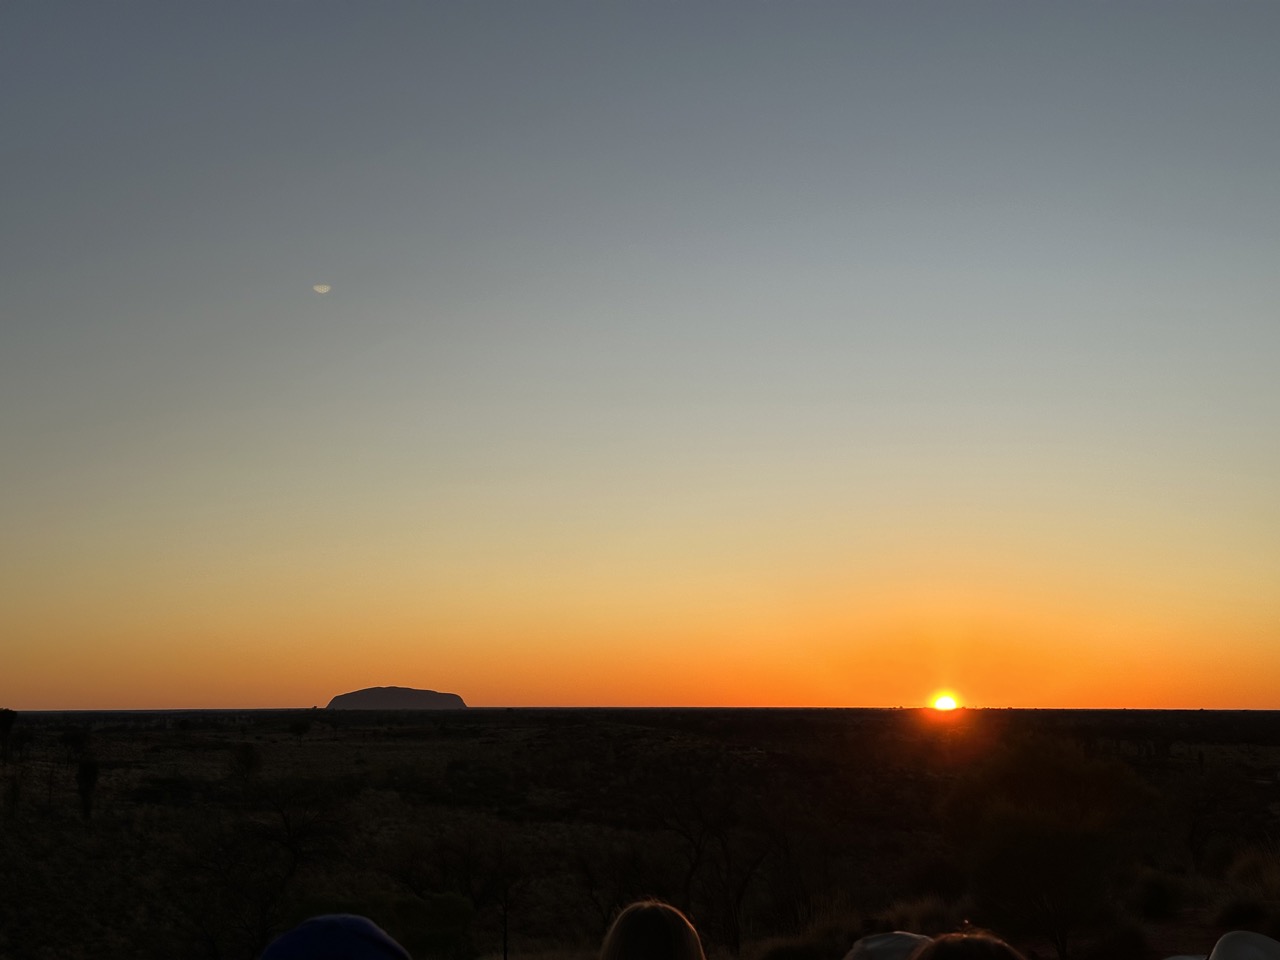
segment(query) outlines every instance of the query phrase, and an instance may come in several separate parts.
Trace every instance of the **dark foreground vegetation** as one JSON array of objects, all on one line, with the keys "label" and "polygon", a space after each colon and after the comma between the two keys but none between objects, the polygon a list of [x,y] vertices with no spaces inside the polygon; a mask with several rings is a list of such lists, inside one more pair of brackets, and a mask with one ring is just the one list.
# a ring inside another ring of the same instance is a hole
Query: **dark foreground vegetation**
[{"label": "dark foreground vegetation", "polygon": [[0,958],[253,958],[274,934],[312,914],[347,910],[371,916],[422,960],[590,956],[617,907],[643,894],[662,897],[690,913],[715,957],[757,960],[837,960],[861,934],[899,927],[934,934],[970,921],[993,929],[1042,959],[1116,960],[1205,951],[1225,928],[1280,931],[1280,713],[792,710],[474,710],[465,712],[380,714],[299,711],[0,715]]}]

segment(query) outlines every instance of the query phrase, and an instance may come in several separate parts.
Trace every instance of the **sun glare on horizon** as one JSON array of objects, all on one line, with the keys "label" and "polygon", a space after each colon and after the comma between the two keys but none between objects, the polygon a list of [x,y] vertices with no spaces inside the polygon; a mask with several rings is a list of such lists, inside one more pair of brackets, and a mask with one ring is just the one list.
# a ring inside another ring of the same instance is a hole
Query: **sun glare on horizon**
[{"label": "sun glare on horizon", "polygon": [[935,710],[942,711],[951,711],[957,709],[958,704],[954,696],[947,694],[943,694],[936,697],[933,701],[932,705]]}]

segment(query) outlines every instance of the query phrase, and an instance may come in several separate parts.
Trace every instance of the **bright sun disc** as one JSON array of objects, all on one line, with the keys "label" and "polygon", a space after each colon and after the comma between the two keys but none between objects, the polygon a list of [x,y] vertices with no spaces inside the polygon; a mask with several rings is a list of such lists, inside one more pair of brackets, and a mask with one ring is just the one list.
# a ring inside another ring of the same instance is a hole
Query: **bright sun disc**
[{"label": "bright sun disc", "polygon": [[947,695],[943,695],[936,698],[933,703],[934,709],[941,711],[948,711],[957,709],[957,703],[954,697]]}]

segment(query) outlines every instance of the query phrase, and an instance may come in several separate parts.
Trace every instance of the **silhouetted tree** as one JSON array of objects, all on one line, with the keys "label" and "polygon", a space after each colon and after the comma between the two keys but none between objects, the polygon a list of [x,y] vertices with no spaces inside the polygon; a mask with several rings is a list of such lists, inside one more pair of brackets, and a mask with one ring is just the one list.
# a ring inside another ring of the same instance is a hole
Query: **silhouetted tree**
[{"label": "silhouetted tree", "polygon": [[499,837],[490,849],[486,871],[486,895],[497,911],[500,923],[502,960],[509,960],[509,949],[511,921],[528,881],[527,863],[513,843],[511,837]]},{"label": "silhouetted tree", "polygon": [[1028,740],[1000,753],[960,784],[949,805],[950,832],[969,870],[971,889],[984,919],[1011,933],[1045,936],[1062,960],[1069,955],[1071,942],[1081,932],[1111,919],[1117,880],[1136,852],[1137,816],[1149,795],[1129,768],[1089,758],[1074,744],[1048,740]]},{"label": "silhouetted tree", "polygon": [[446,833],[432,842],[408,840],[391,868],[394,877],[425,903],[430,904],[443,895],[459,896],[470,905],[474,916],[496,918],[498,937],[504,960],[508,957],[514,918],[530,879],[532,859],[526,843],[513,829],[502,823],[481,824],[471,823],[463,829]]},{"label": "silhouetted tree", "polygon": [[447,882],[437,854],[439,841],[432,842],[416,831],[397,838],[377,856],[388,874],[421,903],[419,909],[414,911],[414,924],[422,955],[445,960],[471,960],[477,953],[473,940],[475,908],[471,897],[451,888]]},{"label": "silhouetted tree", "polygon": [[573,867],[594,914],[595,928],[592,932],[592,941],[599,942],[604,936],[617,913],[630,902],[640,899],[655,887],[650,878],[652,872],[636,837],[612,840],[602,836],[592,835],[583,839],[573,852]]},{"label": "silhouetted tree", "polygon": [[685,913],[692,913],[696,890],[706,865],[709,849],[717,833],[734,814],[734,791],[728,766],[722,756],[692,750],[689,754],[662,758],[647,771],[653,790],[646,800],[651,821],[674,838],[682,861],[679,871],[679,893],[675,905]]},{"label": "silhouetted tree", "polygon": [[774,832],[759,818],[751,816],[757,810],[739,811],[733,821],[721,825],[713,837],[708,883],[722,942],[734,957],[741,952],[744,923],[744,907],[747,897],[763,866],[775,847]]},{"label": "silhouetted tree", "polygon": [[177,860],[171,869],[174,875],[184,878],[165,903],[173,912],[182,954],[216,960],[257,957],[283,924],[285,899],[290,892],[297,863],[284,844],[270,842],[271,825],[227,815],[227,811],[218,811],[190,831],[183,847],[176,850]]}]

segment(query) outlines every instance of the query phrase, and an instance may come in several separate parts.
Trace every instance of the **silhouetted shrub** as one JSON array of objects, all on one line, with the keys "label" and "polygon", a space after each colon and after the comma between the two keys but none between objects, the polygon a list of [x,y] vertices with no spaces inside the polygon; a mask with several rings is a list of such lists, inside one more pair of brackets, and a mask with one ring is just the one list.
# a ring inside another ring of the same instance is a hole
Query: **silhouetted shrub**
[{"label": "silhouetted shrub", "polygon": [[478,955],[473,933],[475,910],[469,900],[456,893],[433,893],[412,901],[402,901],[397,904],[395,925],[402,942],[413,956],[433,960],[471,960]]},{"label": "silhouetted shrub", "polygon": [[1280,899],[1280,851],[1274,843],[1249,846],[1236,852],[1225,872],[1226,877],[1235,887],[1263,900]]},{"label": "silhouetted shrub", "polygon": [[1149,871],[1143,873],[1138,879],[1131,904],[1136,913],[1144,919],[1157,921],[1173,919],[1181,911],[1184,898],[1183,884],[1176,878],[1163,873]]},{"label": "silhouetted shrub", "polygon": [[922,855],[908,876],[909,889],[924,894],[937,896],[946,901],[958,900],[966,893],[967,881],[965,867],[946,851],[931,851],[926,855]]},{"label": "silhouetted shrub", "polygon": [[831,951],[831,945],[820,941],[800,939],[785,939],[772,941],[763,948],[759,955],[759,960],[832,960],[839,955]]},{"label": "silhouetted shrub", "polygon": [[190,778],[179,776],[149,777],[130,792],[129,799],[135,802],[159,805],[182,807],[189,806],[196,797],[196,785]]},{"label": "silhouetted shrub", "polygon": [[1089,945],[1083,956],[1083,960],[1145,960],[1149,953],[1149,946],[1141,929],[1134,924],[1124,924],[1109,931]]},{"label": "silhouetted shrub", "polygon": [[1266,906],[1257,899],[1245,897],[1235,897],[1222,904],[1216,913],[1215,922],[1219,927],[1230,929],[1239,929],[1263,932],[1269,927],[1270,914]]}]

